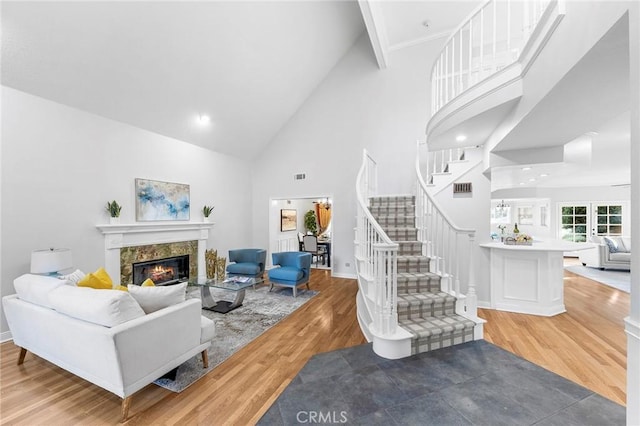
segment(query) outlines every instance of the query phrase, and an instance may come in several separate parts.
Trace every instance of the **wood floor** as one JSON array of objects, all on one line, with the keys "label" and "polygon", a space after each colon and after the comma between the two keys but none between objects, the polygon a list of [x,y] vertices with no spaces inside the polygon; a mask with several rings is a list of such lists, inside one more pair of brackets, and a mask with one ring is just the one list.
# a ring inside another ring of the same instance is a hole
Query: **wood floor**
[{"label": "wood floor", "polygon": [[[626,336],[624,330],[624,318],[629,315],[630,303],[629,294],[565,271],[564,290],[566,313],[550,317],[542,317],[483,309],[479,310],[479,316],[486,320],[484,339],[568,379],[582,385],[619,404],[626,405]],[[578,264],[569,258],[565,260],[565,264]]]},{"label": "wood floor", "polygon": [[[127,425],[249,425],[257,421],[313,354],[365,343],[356,320],[355,305],[356,281],[330,277],[327,271],[312,271],[311,288],[321,293],[179,395],[151,384],[134,395]],[[565,302],[569,313],[547,318],[484,310],[480,314],[489,321],[485,326],[485,336],[487,340],[593,390],[619,403],[625,403],[625,362],[626,342],[622,320],[629,311],[629,295],[568,273],[565,279]],[[0,423],[30,425],[101,425],[118,423],[121,399],[28,353],[23,366],[16,366],[19,351],[11,342],[0,345]]]}]

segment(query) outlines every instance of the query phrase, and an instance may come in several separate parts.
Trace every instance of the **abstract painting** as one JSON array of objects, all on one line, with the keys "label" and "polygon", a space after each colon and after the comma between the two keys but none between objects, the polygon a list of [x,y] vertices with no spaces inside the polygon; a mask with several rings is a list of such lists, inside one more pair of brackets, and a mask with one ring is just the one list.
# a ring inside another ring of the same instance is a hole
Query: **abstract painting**
[{"label": "abstract painting", "polygon": [[190,190],[189,185],[143,179],[135,179],[136,207],[136,221],[169,221],[190,220]]},{"label": "abstract painting", "polygon": [[295,231],[297,228],[297,210],[293,209],[281,209],[281,232],[290,231]]}]

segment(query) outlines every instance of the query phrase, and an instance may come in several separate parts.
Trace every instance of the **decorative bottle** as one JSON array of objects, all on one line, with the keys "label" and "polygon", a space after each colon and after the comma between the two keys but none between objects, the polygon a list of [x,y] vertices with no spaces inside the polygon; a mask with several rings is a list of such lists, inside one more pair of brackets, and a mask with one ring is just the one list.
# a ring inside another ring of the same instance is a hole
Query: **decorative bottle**
[{"label": "decorative bottle", "polygon": [[518,234],[520,232],[518,228],[517,223],[515,223],[514,226],[513,232],[514,234]]}]

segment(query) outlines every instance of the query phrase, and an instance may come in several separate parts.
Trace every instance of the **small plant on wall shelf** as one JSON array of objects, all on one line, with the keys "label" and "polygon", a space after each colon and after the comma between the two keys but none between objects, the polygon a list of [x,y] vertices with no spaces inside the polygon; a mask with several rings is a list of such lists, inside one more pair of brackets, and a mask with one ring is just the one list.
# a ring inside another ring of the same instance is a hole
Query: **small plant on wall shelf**
[{"label": "small plant on wall shelf", "polygon": [[122,206],[120,206],[115,200],[111,202],[107,202],[106,209],[109,213],[111,218],[116,218],[120,217],[121,209],[122,211]]},{"label": "small plant on wall shelf", "polygon": [[214,209],[214,206],[209,206],[205,205],[202,210],[202,211],[205,223],[206,222],[209,220],[209,217]]},{"label": "small plant on wall shelf", "polygon": [[106,209],[109,213],[110,217],[110,223],[114,224],[119,223],[120,214],[122,209],[122,206],[117,203],[115,200],[111,202],[107,202]]}]

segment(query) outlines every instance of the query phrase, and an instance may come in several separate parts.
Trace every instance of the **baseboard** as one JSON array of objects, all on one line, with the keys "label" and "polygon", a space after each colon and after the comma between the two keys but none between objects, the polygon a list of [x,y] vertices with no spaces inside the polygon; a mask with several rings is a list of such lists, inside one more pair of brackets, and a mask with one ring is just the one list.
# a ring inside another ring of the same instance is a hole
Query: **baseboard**
[{"label": "baseboard", "polygon": [[341,278],[352,279],[357,280],[357,276],[356,274],[344,273],[334,273],[336,272],[332,273],[332,277]]},{"label": "baseboard", "polygon": [[12,340],[12,335],[10,331],[8,331],[0,333],[0,343],[3,343]]},{"label": "baseboard", "polygon": [[477,307],[479,308],[486,309],[492,309],[491,306],[490,302],[482,301],[478,301],[477,303]]}]

